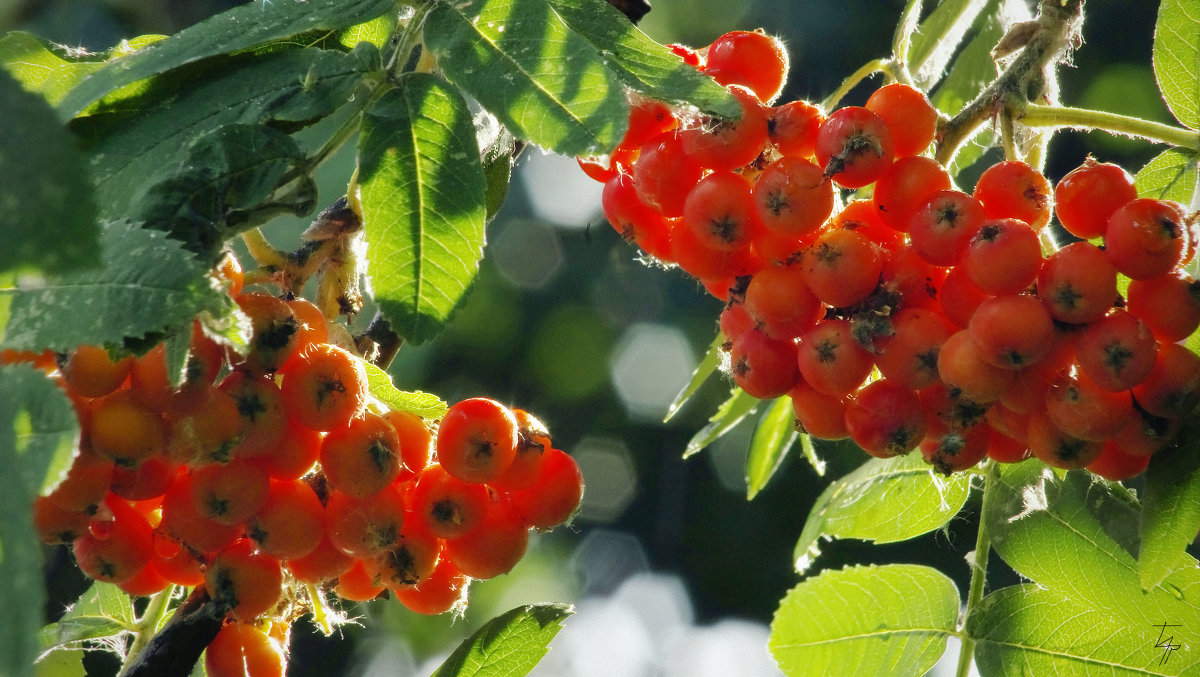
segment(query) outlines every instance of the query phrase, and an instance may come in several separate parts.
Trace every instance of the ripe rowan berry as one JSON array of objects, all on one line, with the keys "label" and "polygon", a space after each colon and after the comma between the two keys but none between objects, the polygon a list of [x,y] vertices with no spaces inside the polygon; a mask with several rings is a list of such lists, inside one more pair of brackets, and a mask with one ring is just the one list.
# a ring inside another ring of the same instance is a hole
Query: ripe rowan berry
[{"label": "ripe rowan berry", "polygon": [[815,154],[825,176],[831,178],[844,188],[860,188],[873,182],[885,173],[894,159],[894,149],[890,131],[882,118],[866,108],[848,105],[831,113],[819,128],[815,146]]},{"label": "ripe rowan berry", "polygon": [[266,453],[251,460],[263,467],[272,478],[287,480],[295,480],[307,474],[314,466],[318,460],[323,439],[322,433],[303,426],[293,424],[288,426],[275,446]]},{"label": "ripe rowan berry", "polygon": [[86,531],[74,541],[73,550],[77,565],[86,575],[95,580],[113,583],[119,583],[130,578],[140,571],[151,559],[153,552],[152,530],[143,516],[121,499],[110,495],[104,502],[104,509],[93,518]]},{"label": "ripe rowan berry", "polygon": [[[746,288],[743,306],[749,320],[749,325],[745,330],[757,325],[766,335],[776,339],[791,339],[800,335],[817,322],[824,312],[821,302],[809,287],[801,265],[786,266],[768,266],[754,274]],[[733,341],[744,332],[739,332],[735,335],[726,334]]]},{"label": "ripe rowan berry", "polygon": [[972,315],[981,303],[991,296],[978,288],[971,280],[963,266],[955,266],[950,268],[939,290],[938,296],[939,308],[945,316],[961,328],[966,328]]},{"label": "ripe rowan berry", "polygon": [[88,432],[91,445],[97,454],[125,467],[135,467],[147,459],[163,451],[166,439],[164,423],[159,413],[139,403],[129,390],[122,389],[92,401],[90,409]]},{"label": "ripe rowan berry", "polygon": [[320,462],[330,486],[351,496],[360,498],[372,495],[382,490],[398,477],[402,469],[399,436],[393,427],[380,415],[367,411],[361,417],[351,420],[348,425],[328,433],[321,443]]},{"label": "ripe rowan berry", "polygon": [[509,572],[523,557],[528,546],[529,530],[522,517],[515,507],[503,501],[494,500],[489,505],[483,518],[475,528],[462,535],[445,541],[444,555],[464,574],[477,579],[488,579]]},{"label": "ripe rowan berry", "polygon": [[1092,441],[1103,441],[1118,432],[1133,414],[1133,401],[1128,391],[1108,391],[1097,386],[1083,371],[1062,373],[1047,391],[1045,399],[1045,413],[1058,429],[1076,438]]},{"label": "ripe rowan berry", "polygon": [[836,229],[824,232],[804,255],[801,264],[805,281],[816,296],[823,302],[833,307],[847,307],[862,301],[878,286],[884,263],[884,259],[878,246],[865,236],[854,230]]},{"label": "ripe rowan berry", "polygon": [[618,150],[639,148],[647,141],[657,135],[671,130],[678,126],[679,120],[665,103],[635,93],[630,95],[630,102],[628,122],[624,135],[618,146]]},{"label": "ripe rowan berry", "polygon": [[751,197],[752,183],[739,174],[728,171],[715,171],[699,181],[690,191],[685,202],[683,217],[685,225],[694,231],[699,241],[709,248],[719,250],[734,250],[748,246],[762,228],[755,210],[755,204]]},{"label": "ripe rowan berry", "polygon": [[414,477],[428,466],[433,456],[433,433],[422,418],[409,412],[401,410],[391,410],[383,414],[383,418],[396,430],[400,445],[400,452],[403,469],[397,479],[406,480]]},{"label": "ripe rowan berry", "polygon": [[991,441],[992,428],[985,423],[979,423],[966,428],[946,428],[935,435],[929,435],[918,445],[926,462],[938,472],[948,476],[956,472],[964,471],[978,464],[987,454]]},{"label": "ripe rowan berry", "polygon": [[552,447],[551,439],[545,425],[530,413],[520,409],[512,409],[518,425],[518,444],[513,461],[503,473],[488,482],[489,487],[502,491],[511,491],[528,487],[536,480],[540,473],[541,464]]},{"label": "ripe rowan berry", "polygon": [[1025,163],[1018,161],[1001,161],[984,170],[977,182],[973,195],[983,206],[988,220],[1017,219],[1024,222],[1036,232],[1048,224],[1052,208],[1052,191],[1049,181],[1037,171]]},{"label": "ripe rowan berry", "polygon": [[286,411],[286,403],[278,386],[273,379],[254,376],[244,371],[233,371],[216,387],[232,398],[242,421],[241,438],[229,453],[237,458],[254,458],[269,453],[283,438],[289,423]]},{"label": "ripe rowan berry", "polygon": [[225,608],[230,616],[237,620],[248,621],[269,611],[280,601],[283,591],[282,568],[277,560],[257,550],[252,540],[243,538],[236,541],[220,551],[209,565],[205,575],[205,584],[210,596],[219,608]]},{"label": "ripe rowan berry", "polygon": [[250,318],[252,331],[248,352],[242,366],[249,371],[259,375],[274,372],[299,348],[299,323],[291,307],[282,299],[260,292],[245,292],[234,298],[239,307]]},{"label": "ripe rowan berry", "polygon": [[894,230],[907,232],[919,209],[932,194],[951,189],[951,179],[945,168],[935,160],[922,156],[909,156],[898,159],[877,179],[873,193],[873,199],[880,220]]},{"label": "ripe rowan berry", "polygon": [[670,242],[669,237],[671,229],[666,220],[657,210],[646,205],[638,198],[631,174],[619,173],[606,182],[602,194],[602,207],[606,218],[610,224],[625,241],[636,244],[649,254],[663,260],[673,260],[670,254]]},{"label": "ripe rowan berry", "polygon": [[1090,243],[1081,241],[1066,245],[1045,259],[1037,278],[1037,294],[1055,319],[1059,321],[1074,324],[1083,324],[1100,319],[1108,312],[1117,296],[1117,285],[1116,270],[1110,262],[1104,252]]},{"label": "ripe rowan berry", "polygon": [[281,392],[291,419],[317,431],[328,432],[348,425],[351,420],[363,412],[368,394],[366,372],[362,362],[346,350],[328,343],[313,343],[303,347],[280,371],[282,377]]},{"label": "ripe rowan berry", "polygon": [[1094,461],[1099,456],[1103,442],[1083,440],[1059,430],[1047,414],[1038,410],[1030,413],[1026,434],[1026,442],[1034,455],[1048,465],[1056,468],[1067,469],[1083,468]]},{"label": "ripe rowan berry", "polygon": [[300,557],[287,560],[286,565],[288,569],[295,578],[301,582],[314,584],[323,583],[336,578],[348,571],[354,564],[356,559],[333,544],[326,530],[320,530],[321,539],[316,548],[308,554]]},{"label": "ripe rowan berry", "polygon": [[399,533],[396,544],[376,556],[373,563],[379,574],[380,583],[391,589],[419,584],[431,576],[442,554],[442,548],[438,538],[432,534],[421,519],[406,519]]},{"label": "ripe rowan berry", "polygon": [[440,465],[435,463],[429,466],[420,474],[412,491],[411,502],[413,513],[417,519],[423,520],[433,534],[440,538],[453,538],[473,529],[483,517],[490,499],[487,487],[482,484],[467,482],[451,475]]},{"label": "ripe rowan berry", "polygon": [[679,134],[682,145],[691,160],[708,169],[717,170],[735,170],[753,162],[762,152],[768,141],[767,110],[751,90],[738,86],[727,88],[742,109],[737,119],[713,118],[702,120],[699,126],[684,129]]},{"label": "ripe rowan berry", "polygon": [[219,523],[200,513],[193,498],[191,474],[181,473],[163,497],[162,504],[162,518],[158,529],[201,554],[214,553],[229,545],[241,535],[242,529],[240,525]]},{"label": "ripe rowan berry", "polygon": [[800,378],[795,347],[791,340],[773,338],[758,329],[751,329],[734,340],[730,349],[731,367],[731,377],[735,384],[747,393],[759,399],[769,399],[785,394],[794,387]]},{"label": "ripe rowan berry", "polygon": [[302,298],[296,298],[285,301],[296,317],[297,337],[297,353],[293,354],[293,357],[309,345],[327,343],[329,336],[328,325],[325,317],[320,308],[310,301]]},{"label": "ripe rowan berry", "polygon": [[632,169],[633,184],[640,200],[645,204],[658,210],[665,217],[683,216],[684,205],[688,192],[703,176],[703,167],[687,154],[679,134],[675,131],[668,131],[653,137],[644,144],[640,154]]},{"label": "ripe rowan berry", "polygon": [[108,350],[100,346],[82,345],[70,353],[62,367],[63,377],[69,388],[80,395],[91,398],[100,397],[111,393],[121,386],[129,375],[134,363],[134,358],[129,356],[113,361]]},{"label": "ripe rowan berry", "polygon": [[398,601],[411,611],[425,615],[436,615],[455,609],[465,604],[470,578],[457,569],[447,558],[441,558],[431,575],[417,584],[410,586],[398,586],[390,590]]},{"label": "ripe rowan berry", "polygon": [[913,247],[923,259],[935,265],[950,266],[958,262],[972,237],[978,232],[986,219],[982,205],[974,197],[957,190],[941,190],[929,194],[915,209],[906,226]]},{"label": "ripe rowan berry", "polygon": [[58,505],[48,496],[39,496],[34,499],[32,507],[32,519],[36,534],[41,542],[49,545],[68,544],[74,541],[86,532],[91,518],[88,512],[68,510]]},{"label": "ripe rowan berry", "polygon": [[875,362],[881,374],[892,382],[912,390],[918,390],[932,384],[938,380],[937,360],[941,346],[956,330],[951,322],[936,310],[921,308],[902,308],[892,318],[893,335],[877,340],[878,352],[874,355]]},{"label": "ripe rowan berry", "polygon": [[1200,325],[1200,282],[1180,270],[1174,270],[1166,274],[1142,280],[1131,280],[1126,293],[1126,309],[1145,323],[1158,340],[1164,344],[1179,342],[1189,337]]},{"label": "ripe rowan berry", "polygon": [[345,572],[338,577],[334,590],[336,594],[346,600],[364,602],[373,600],[383,593],[385,589],[375,568],[373,561],[359,559]]},{"label": "ripe rowan berry", "polygon": [[817,231],[829,217],[834,207],[834,190],[831,182],[823,176],[821,168],[806,159],[799,157],[785,156],[769,164],[758,176],[752,192],[759,219],[768,231],[782,236],[803,237]]},{"label": "ripe rowan berry", "polygon": [[365,497],[354,497],[337,490],[329,492],[325,508],[326,529],[333,544],[343,551],[357,558],[371,558],[396,545],[405,519],[405,505],[404,492],[399,485],[391,485],[380,491]]},{"label": "ripe rowan berry", "polygon": [[884,120],[892,136],[896,157],[914,156],[927,148],[934,138],[938,119],[937,111],[923,92],[903,83],[893,83],[874,90],[864,106]]},{"label": "ripe rowan berry", "polygon": [[788,393],[792,403],[796,427],[798,431],[820,439],[831,440],[839,440],[848,437],[844,417],[847,402],[847,398],[826,395],[815,390],[802,380]]},{"label": "ripe rowan berry", "polygon": [[1147,279],[1167,274],[1182,263],[1189,239],[1182,205],[1169,201],[1140,198],[1126,203],[1110,215],[1105,232],[1105,251],[1118,271],[1133,279]]},{"label": "ripe rowan berry", "polygon": [[968,330],[964,329],[952,334],[942,345],[937,358],[939,376],[946,385],[960,389],[964,396],[975,402],[986,404],[998,400],[1012,384],[1016,375],[1014,371],[993,365],[983,358],[982,352]]},{"label": "ripe rowan berry", "polygon": [[192,499],[196,510],[205,517],[222,524],[241,525],[262,508],[268,499],[270,484],[269,477],[264,469],[245,460],[234,460],[227,464],[207,464],[192,471],[191,486]]},{"label": "ripe rowan berry", "polygon": [[1104,443],[1098,456],[1086,466],[1086,469],[1110,481],[1123,481],[1131,479],[1143,473],[1148,466],[1150,459],[1149,455],[1130,454],[1119,447],[1115,442],[1109,440]]},{"label": "ripe rowan berry", "polygon": [[516,452],[518,440],[517,422],[511,410],[502,404],[489,398],[475,397],[456,402],[442,417],[435,442],[438,461],[447,473],[467,482],[484,483],[496,478],[511,464]]},{"label": "ripe rowan berry", "polygon": [[1073,170],[1059,180],[1054,189],[1055,212],[1062,226],[1071,234],[1086,240],[1097,238],[1104,235],[1109,216],[1120,207],[1138,196],[1133,177],[1119,165],[1098,162],[1090,155],[1081,166]]},{"label": "ripe rowan berry", "polygon": [[1143,322],[1123,309],[1114,309],[1109,315],[1088,325],[1079,335],[1076,345],[1076,357],[1079,366],[1099,387],[1112,391],[1130,390],[1144,380],[1153,369],[1158,344],[1149,330]]},{"label": "ripe rowan berry", "polygon": [[879,245],[887,251],[894,252],[905,247],[905,238],[904,234],[884,224],[873,200],[869,199],[858,199],[850,202],[839,212],[832,219],[829,227],[855,231]]},{"label": "ripe rowan berry", "polygon": [[80,446],[65,474],[48,494],[49,499],[56,505],[66,511],[91,514],[95,512],[109,491],[115,466],[114,462],[97,454],[86,437],[81,439]]},{"label": "ripe rowan berry", "polygon": [[208,677],[281,677],[285,674],[287,662],[284,649],[277,641],[252,624],[237,622],[225,624],[205,649],[205,669]]},{"label": "ripe rowan berry", "polygon": [[786,79],[788,67],[788,59],[786,49],[780,40],[761,31],[730,31],[720,36],[708,46],[703,71],[725,86],[742,85],[752,90],[761,101],[770,102],[778,96]]},{"label": "ripe rowan berry", "polygon": [[113,468],[110,490],[115,495],[130,501],[141,501],[161,497],[172,484],[180,467],[163,455],[156,455],[147,459],[135,468],[130,468],[118,465]]},{"label": "ripe rowan berry", "polygon": [[1190,414],[1200,400],[1200,357],[1184,346],[1176,343],[1162,343],[1157,352],[1154,367],[1144,380],[1132,389],[1133,396],[1142,410],[1151,415],[1172,420],[1181,420]]},{"label": "ripe rowan berry", "polygon": [[994,295],[1019,293],[1033,283],[1043,263],[1040,243],[1036,233],[1024,220],[1006,219],[986,221],[970,241],[962,257],[961,264],[971,281],[983,292]]},{"label": "ripe rowan berry", "polygon": [[992,365],[1006,369],[1019,370],[1036,363],[1049,351],[1053,343],[1055,332],[1052,318],[1048,310],[1037,298],[1030,296],[1006,294],[988,299],[981,303],[972,316],[968,326],[970,336],[979,349],[979,355]]},{"label": "ripe rowan berry", "polygon": [[317,548],[324,534],[325,509],[315,491],[305,481],[290,481],[271,479],[266,499],[261,508],[246,521],[246,533],[257,545],[261,552],[279,560],[292,560],[309,554]]},{"label": "ripe rowan berry", "polygon": [[820,110],[815,106],[800,99],[772,107],[768,112],[767,127],[769,140],[781,155],[810,159],[814,156],[817,131],[824,117]]},{"label": "ripe rowan berry", "polygon": [[800,336],[797,348],[797,361],[803,381],[818,392],[835,397],[843,397],[861,386],[874,367],[874,358],[853,337],[851,325],[848,320],[835,318],[820,321]]},{"label": "ripe rowan berry", "polygon": [[685,271],[700,280],[720,280],[753,273],[763,266],[761,261],[748,245],[733,249],[716,249],[704,243],[693,229],[684,225],[672,228],[670,235],[670,260],[674,261]]},{"label": "ripe rowan berry", "polygon": [[568,522],[579,509],[584,491],[584,478],[578,465],[570,455],[561,450],[551,449],[546,454],[541,465],[539,475],[529,487],[508,493],[508,498],[515,513],[519,515],[525,526],[537,529],[549,529]]},{"label": "ripe rowan berry", "polygon": [[868,453],[876,457],[885,458],[907,453],[917,447],[924,438],[928,424],[919,397],[912,391],[901,387],[885,379],[879,379],[862,388],[850,398],[845,411],[845,423],[850,438]]}]

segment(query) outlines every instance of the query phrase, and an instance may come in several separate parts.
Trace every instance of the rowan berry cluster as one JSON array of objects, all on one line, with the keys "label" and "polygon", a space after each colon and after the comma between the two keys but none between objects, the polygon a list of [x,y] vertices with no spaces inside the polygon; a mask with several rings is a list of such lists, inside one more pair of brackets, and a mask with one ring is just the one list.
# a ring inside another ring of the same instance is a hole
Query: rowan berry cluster
[{"label": "rowan berry cluster", "polygon": [[[1023,161],[1001,161],[984,170],[971,193],[958,189],[946,168],[926,154],[935,139],[939,115],[923,92],[901,83],[882,86],[861,106],[846,106],[827,113],[802,100],[772,105],[787,75],[784,46],[762,32],[733,32],[699,51],[673,47],[683,59],[725,85],[743,109],[736,121],[689,115],[659,102],[634,99],[627,136],[609,157],[579,159],[587,174],[604,183],[603,209],[614,229],[661,263],[678,265],[726,303],[720,319],[734,383],[757,399],[790,395],[798,427],[819,439],[851,439],[873,456],[888,457],[918,449],[935,468],[947,474],[971,467],[985,457],[1010,463],[1034,456],[1057,468],[1086,468],[1111,479],[1131,478],[1144,470],[1151,455],[1167,446],[1200,398],[1200,358],[1180,344],[1200,326],[1200,284],[1181,269],[1195,255],[1195,218],[1174,202],[1139,197],[1132,178],[1123,168],[1089,159],[1055,185]],[[1052,215],[1077,240],[1059,247],[1049,229]]]},{"label": "rowan berry cluster", "polygon": [[[34,504],[34,523],[44,543],[70,545],[81,570],[95,580],[111,582],[132,595],[151,595],[172,585],[202,587],[230,620],[208,651],[209,675],[244,674],[219,667],[227,658],[237,664],[252,651],[265,657],[281,636],[268,637],[259,626],[290,619],[296,590],[303,584],[322,586],[349,600],[372,600],[386,591],[415,613],[438,614],[462,606],[470,581],[507,573],[525,554],[531,529],[545,530],[568,521],[580,505],[584,480],[573,458],[553,446],[548,431],[534,416],[484,397],[457,401],[437,422],[384,406],[369,394],[365,363],[337,342],[336,327],[309,301],[241,290],[236,280],[229,291],[253,325],[247,354],[237,356],[194,324],[184,383],[173,388],[168,377],[165,345],[114,361],[103,347],[83,346],[62,357],[54,374],[75,404],[82,431],[79,450],[60,484]],[[287,623],[276,624],[286,638]]]}]

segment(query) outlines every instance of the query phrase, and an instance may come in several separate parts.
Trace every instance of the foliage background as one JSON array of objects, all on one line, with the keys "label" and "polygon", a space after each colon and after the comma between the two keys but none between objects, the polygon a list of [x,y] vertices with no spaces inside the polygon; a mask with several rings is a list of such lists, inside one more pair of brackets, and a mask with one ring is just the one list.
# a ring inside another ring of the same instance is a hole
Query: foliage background
[{"label": "foliage background", "polygon": [[[794,453],[755,501],[747,503],[741,477],[749,424],[702,454],[682,462],[681,450],[727,392],[712,382],[668,424],[661,423],[666,403],[683,384],[714,335],[719,304],[682,273],[643,267],[598,214],[599,186],[571,174],[573,162],[528,149],[522,158],[507,204],[489,229],[487,257],[467,304],[444,335],[424,347],[403,349],[392,370],[399,387],[435,392],[449,401],[484,393],[537,413],[548,424],[558,445],[577,454],[589,484],[584,513],[573,532],[561,530],[540,539],[532,554],[511,575],[476,586],[467,620],[417,619],[393,605],[378,603],[365,609],[365,627],[348,629],[343,639],[328,640],[297,623],[292,674],[342,674],[397,632],[408,638],[414,661],[447,650],[476,625],[515,604],[532,601],[572,601],[613,592],[628,576],[645,570],[679,575],[699,625],[733,617],[768,623],[783,593],[796,582],[791,551],[811,504],[826,482],[860,464],[866,456],[854,449],[826,448],[829,470],[823,480]],[[856,3],[833,0],[659,0],[640,26],[656,40],[702,46],[726,30],[761,27],[787,41],[792,59],[789,83],[781,99],[821,99],[862,63],[886,53],[903,1]],[[1082,47],[1061,74],[1064,103],[1167,122],[1171,120],[1155,88],[1150,65],[1155,3],[1089,0]],[[67,45],[99,50],[141,33],[171,33],[238,3],[232,0],[0,0],[0,30],[25,29]],[[973,547],[975,504],[946,531],[888,547],[841,541],[827,545],[819,565],[833,569],[849,563],[904,562],[930,564],[951,576],[964,591],[969,574],[963,555]],[[1161,150],[1147,143],[1095,134],[1060,133],[1053,142],[1047,174],[1053,181],[1080,163],[1088,152],[1135,170]],[[48,557],[49,614],[55,614],[84,586],[61,547]],[[351,150],[322,168],[321,205],[342,193],[354,162]],[[274,223],[267,234],[282,247],[296,243],[303,222]],[[860,103],[877,81],[868,81],[843,103]],[[111,668],[97,658],[96,674]],[[1020,1],[1007,3],[1010,9],[1028,8]]]}]

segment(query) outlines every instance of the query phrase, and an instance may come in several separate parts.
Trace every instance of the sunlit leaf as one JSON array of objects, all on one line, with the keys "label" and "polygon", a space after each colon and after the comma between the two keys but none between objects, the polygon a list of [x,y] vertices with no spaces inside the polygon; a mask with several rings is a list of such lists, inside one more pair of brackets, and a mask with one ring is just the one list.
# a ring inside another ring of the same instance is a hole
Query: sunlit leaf
[{"label": "sunlit leaf", "polygon": [[126,57],[114,61],[90,76],[71,91],[58,107],[62,118],[75,117],[89,104],[117,88],[184,65],[214,56],[248,49],[309,31],[337,29],[361,23],[380,15],[396,6],[396,0],[271,0],[264,2],[250,2],[231,9],[198,23]]},{"label": "sunlit leaf", "polygon": [[[966,630],[976,641],[974,657],[980,674],[986,677],[1017,674],[1077,676],[1084,677],[1099,674],[1123,677],[1194,674],[1200,667],[1200,655],[1192,648],[1181,652],[1183,636],[1192,637],[1191,631],[1181,627],[1131,626],[1126,622],[1035,584],[1005,587],[985,596],[967,620]],[[1173,621],[1162,619],[1164,625],[1173,625]],[[1021,672],[1013,672],[1018,665]]]},{"label": "sunlit leaf", "polygon": [[548,651],[547,645],[561,629],[563,620],[574,611],[568,604],[536,604],[516,608],[492,619],[461,644],[430,677],[494,677],[527,675]]},{"label": "sunlit leaf", "polygon": [[590,42],[615,72],[630,87],[656,100],[696,106],[703,112],[735,118],[741,114],[740,107],[726,89],[691,66],[684,64],[680,58],[648,37],[611,5],[603,0],[547,0],[569,27]]},{"label": "sunlit leaf", "polygon": [[367,260],[375,300],[393,328],[409,342],[422,343],[439,333],[475,278],[483,252],[486,184],[470,112],[460,94],[433,75],[414,73],[401,77],[400,87],[384,96],[365,116],[359,144],[357,186],[368,247]]},{"label": "sunlit leaf", "polygon": [[387,372],[374,365],[365,363],[368,379],[368,389],[372,396],[387,404],[389,408],[406,411],[428,419],[438,419],[447,411],[448,405],[435,395],[418,391],[403,391],[396,388]]},{"label": "sunlit leaf", "polygon": [[481,103],[516,135],[552,151],[569,156],[602,154],[615,147],[624,133],[629,111],[623,87],[596,50],[579,35],[569,29],[547,3],[510,0],[475,0],[459,4],[438,3],[425,21],[425,42],[446,77]]},{"label": "sunlit leaf", "polygon": [[1194,541],[1200,529],[1200,455],[1194,429],[1188,429],[1191,433],[1181,446],[1155,454],[1146,473],[1146,485],[1142,495],[1143,509],[1141,515],[1141,546],[1137,554],[1140,581],[1143,588],[1148,589],[1157,585],[1175,569],[1179,567],[1185,548]]},{"label": "sunlit leaf", "polygon": [[1198,166],[1198,153],[1172,148],[1164,151],[1147,163],[1135,176],[1135,183],[1140,197],[1168,200],[1172,200],[1195,207]]},{"label": "sunlit leaf", "polygon": [[797,571],[804,572],[819,552],[819,541],[823,538],[856,538],[882,543],[903,541],[942,527],[962,509],[970,492],[970,476],[963,472],[946,477],[936,473],[918,453],[886,459],[871,458],[854,471],[828,485],[813,505],[794,551]]},{"label": "sunlit leaf", "polygon": [[882,566],[861,566],[826,571],[797,585],[784,597],[772,621],[769,648],[784,673],[790,677],[841,675],[923,675],[945,651],[947,638],[955,631],[960,597],[953,581],[935,569],[918,565],[894,564]]},{"label": "sunlit leaf", "polygon": [[664,418],[664,423],[670,421],[684,404],[688,402],[691,398],[710,377],[718,371],[722,357],[722,346],[726,340],[723,335],[718,334],[710,345],[704,356],[698,364],[689,382],[680,392],[671,403]]},{"label": "sunlit leaf", "polygon": [[710,418],[708,423],[693,436],[687,445],[683,454],[685,459],[697,453],[718,439],[734,427],[746,416],[754,410],[761,401],[738,388],[734,388],[729,397]]},{"label": "sunlit leaf", "polygon": [[1171,111],[1179,121],[1193,129],[1200,129],[1200,0],[1162,0],[1159,5],[1153,49],[1153,62],[1156,78],[1164,99]]},{"label": "sunlit leaf", "polygon": [[799,435],[793,423],[794,414],[790,397],[782,396],[774,400],[760,418],[752,437],[746,462],[747,500],[751,500],[761,491],[782,462],[787,452]]},{"label": "sunlit leaf", "polygon": [[918,86],[924,89],[932,88],[943,76],[952,57],[969,30],[984,13],[989,4],[995,4],[994,0],[943,0],[920,25],[918,31],[913,35],[907,57],[908,64]]},{"label": "sunlit leaf", "polygon": [[90,60],[84,61],[70,58],[50,43],[32,34],[19,31],[13,31],[0,36],[0,67],[9,72],[25,89],[42,94],[51,105],[57,104],[79,82],[103,66],[103,62]]}]

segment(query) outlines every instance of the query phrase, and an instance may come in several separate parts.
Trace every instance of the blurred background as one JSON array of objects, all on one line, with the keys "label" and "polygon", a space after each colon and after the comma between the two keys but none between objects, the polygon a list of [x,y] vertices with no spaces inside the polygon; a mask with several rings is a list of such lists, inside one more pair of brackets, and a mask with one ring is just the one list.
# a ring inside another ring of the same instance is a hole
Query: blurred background
[{"label": "blurred background", "polygon": [[[682,461],[683,447],[728,394],[728,384],[715,378],[667,424],[663,416],[713,339],[721,304],[683,273],[646,266],[603,220],[599,186],[579,173],[573,160],[529,149],[520,158],[505,207],[489,227],[486,255],[477,282],[449,330],[431,344],[403,348],[391,370],[399,388],[430,391],[450,402],[483,393],[535,413],[550,427],[556,445],[574,454],[588,482],[582,513],[571,528],[535,537],[528,556],[511,574],[472,586],[470,607],[463,618],[417,617],[393,601],[381,600],[350,609],[362,621],[327,639],[302,619],[293,630],[291,675],[425,675],[477,625],[515,606],[536,601],[572,602],[576,607],[537,675],[778,675],[766,649],[768,625],[779,599],[799,580],[792,567],[792,549],[810,507],[828,480],[847,472],[867,458],[860,450],[832,445],[818,448],[829,464],[823,479],[796,452],[790,455],[766,489],[752,503],[745,499],[744,461],[754,415],[707,451]],[[703,46],[727,30],[761,28],[786,40],[792,58],[789,82],[781,100],[822,99],[862,63],[886,54],[903,1],[657,0],[640,27],[657,41]],[[1062,72],[1063,102],[1170,122],[1150,67],[1156,3],[1088,0],[1083,44]],[[65,45],[100,50],[140,33],[171,33],[238,3],[232,0],[0,0],[0,30],[24,29]],[[977,506],[973,503],[947,530],[898,545],[876,546],[854,541],[827,543],[817,565],[833,569],[849,563],[914,562],[936,566],[966,588]],[[1090,154],[1135,171],[1161,148],[1099,133],[1056,135],[1046,172],[1055,181]],[[343,194],[354,163],[350,146],[321,169],[321,205]],[[306,223],[295,220],[270,224],[268,235],[279,247],[292,248]],[[89,658],[89,675],[112,673],[116,663],[100,655]],[[879,81],[873,78],[842,103],[861,103]],[[1016,1],[1006,6],[1012,17],[1030,16],[1031,5]]]}]

